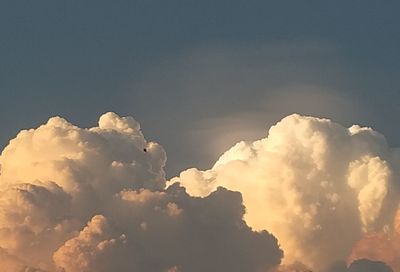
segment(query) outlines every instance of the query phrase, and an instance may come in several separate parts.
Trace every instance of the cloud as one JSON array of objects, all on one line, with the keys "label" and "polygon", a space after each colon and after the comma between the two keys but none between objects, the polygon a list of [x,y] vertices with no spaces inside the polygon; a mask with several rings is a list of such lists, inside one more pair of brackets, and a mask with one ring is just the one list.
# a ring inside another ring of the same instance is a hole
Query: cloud
[{"label": "cloud", "polygon": [[329,271],[332,272],[393,272],[393,270],[388,266],[384,263],[379,261],[373,261],[366,259],[360,259],[353,262],[352,262],[350,266],[348,267],[342,264],[343,265],[338,265]]},{"label": "cloud", "polygon": [[349,272],[392,272],[392,269],[382,262],[372,261],[365,259],[360,259],[362,260],[357,260],[353,262],[347,270]]},{"label": "cloud", "polygon": [[279,265],[282,257],[282,252],[275,237],[265,231],[255,232],[242,220],[245,211],[240,193],[220,188],[205,198],[193,197],[187,194],[184,188],[177,185],[165,189],[165,172],[166,154],[159,144],[145,140],[138,123],[131,117],[120,117],[113,113],[106,113],[100,117],[98,126],[86,129],[79,128],[59,117],[52,118],[45,124],[35,129],[21,131],[2,152],[0,158],[1,171],[0,178],[0,259],[7,267],[8,271],[85,272],[122,271],[263,271]]},{"label": "cloud", "polygon": [[399,161],[399,151],[388,146],[384,136],[369,128],[354,126],[346,128],[329,120],[302,116],[295,114],[285,118],[270,129],[267,137],[253,142],[240,142],[224,153],[210,170],[202,171],[193,168],[182,172],[179,177],[172,179],[169,183],[180,182],[192,196],[206,196],[220,186],[242,193],[247,212],[244,218],[248,224],[258,230],[266,229],[276,236],[285,253],[284,264],[300,263],[316,271],[326,271],[334,263],[341,260],[347,260],[355,243],[367,233],[374,231],[394,232],[392,222],[398,203],[397,186],[394,181],[399,174],[395,166]]},{"label": "cloud", "polygon": [[54,259],[57,265],[71,271],[164,271],[175,269],[182,271],[264,271],[280,263],[281,254],[274,237],[265,232],[257,233],[248,228],[242,219],[244,211],[239,193],[234,193],[221,188],[206,198],[193,198],[186,194],[183,188],[175,186],[164,192],[153,192],[146,190],[138,191],[124,191],[115,197],[113,207],[114,214],[107,217],[99,215],[93,217],[87,226],[75,237],[66,242],[54,255]]},{"label": "cloud", "polygon": [[[322,270],[329,272],[394,272],[388,265],[383,262],[379,261],[374,261],[367,259],[358,259],[354,261],[349,265],[346,265],[346,262],[342,261],[335,262],[328,270]],[[312,271],[300,263],[296,263],[286,266],[282,265],[273,271],[280,272],[312,272]]]},{"label": "cloud", "polygon": [[398,210],[395,217],[393,225],[394,225],[394,231],[389,231],[385,230],[381,231],[370,232],[363,236],[355,245],[349,258],[350,260],[354,260],[362,257],[367,258],[373,260],[379,260],[383,261],[388,264],[397,272],[400,268],[400,260],[399,256],[400,248],[400,210]]},{"label": "cloud", "polygon": [[3,271],[12,272],[43,272],[42,270],[35,268],[27,266],[26,264],[16,257],[11,255],[4,249],[0,248],[0,258],[1,268]]},{"label": "cloud", "polygon": [[399,150],[389,147],[384,136],[372,129],[355,125],[347,128],[328,120],[294,114],[283,119],[269,130],[268,137],[252,142],[240,142],[225,152],[210,170],[188,169],[167,183],[165,176],[166,153],[160,144],[145,140],[138,122],[131,117],[121,117],[113,113],[106,113],[100,117],[98,127],[82,129],[59,117],[52,118],[45,124],[35,129],[21,131],[2,152],[0,158],[0,262],[9,272],[82,272],[135,271],[190,272],[205,271],[279,271],[356,272],[368,269],[385,272],[399,269],[399,239],[398,183]]}]

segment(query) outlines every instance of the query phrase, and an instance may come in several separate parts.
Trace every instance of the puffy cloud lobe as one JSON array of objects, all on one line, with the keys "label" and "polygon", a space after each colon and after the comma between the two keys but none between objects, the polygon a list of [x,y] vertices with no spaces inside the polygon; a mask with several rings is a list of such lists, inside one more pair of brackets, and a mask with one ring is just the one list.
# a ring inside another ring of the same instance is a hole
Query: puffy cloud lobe
[{"label": "puffy cloud lobe", "polygon": [[265,271],[280,263],[281,253],[274,237],[265,232],[257,233],[248,228],[242,219],[244,209],[241,203],[240,194],[231,192],[221,188],[206,198],[193,198],[187,195],[183,188],[175,186],[164,192],[152,192],[147,190],[135,191],[124,191],[116,196],[112,208],[115,212],[107,216],[95,216],[83,231],[79,235],[68,241],[55,253],[54,258],[57,265],[69,271],[170,271],[228,271]]},{"label": "puffy cloud lobe", "polygon": [[61,190],[63,189],[52,183],[48,183],[47,187],[29,184],[17,184],[6,189],[0,192],[0,247],[7,249],[9,253],[16,255],[25,260],[33,265],[41,263],[43,259],[51,257],[51,252],[57,248],[57,247],[73,229],[80,226],[79,222],[75,219],[70,219],[70,204],[68,195]]},{"label": "puffy cloud lobe", "polygon": [[302,116],[294,114],[285,118],[270,129],[266,138],[253,142],[240,142],[222,155],[212,169],[204,171],[189,169],[181,173],[179,177],[172,179],[169,183],[179,182],[186,187],[190,195],[205,196],[220,186],[242,193],[247,211],[245,218],[247,223],[258,230],[266,229],[276,236],[285,253],[284,263],[288,265],[292,263],[302,263],[311,269],[318,271],[325,271],[338,260],[346,260],[351,252],[353,246],[367,231],[392,231],[392,218],[398,203],[398,193],[393,181],[398,174],[395,166],[399,161],[399,152],[388,147],[385,138],[374,130],[357,126],[346,128],[329,120]]},{"label": "puffy cloud lobe", "polygon": [[377,261],[373,261],[366,259],[359,259],[351,263],[349,267],[346,267],[346,265],[342,264],[337,265],[330,270],[329,272],[393,272],[393,270],[383,262]]},{"label": "puffy cloud lobe", "polygon": [[[34,183],[38,180],[44,182],[55,181],[67,192],[77,198],[81,192],[85,193],[92,191],[99,196],[108,195],[109,191],[116,192],[124,188],[143,188],[160,189],[164,187],[164,173],[163,169],[166,159],[165,152],[161,146],[152,142],[146,142],[140,130],[139,125],[132,117],[119,118],[115,113],[108,113],[100,117],[98,128],[82,129],[72,125],[62,118],[56,117],[52,118],[45,124],[36,129],[21,131],[4,150],[0,159],[1,167],[1,185],[14,184],[20,182],[27,182]],[[142,152],[145,147],[148,152]]]},{"label": "puffy cloud lobe", "polygon": [[[39,264],[45,268],[52,267],[51,256],[60,244],[76,232],[97,212],[101,211],[114,194],[125,188],[138,189],[138,188],[163,189],[165,182],[163,166],[166,160],[165,152],[160,145],[145,140],[136,121],[130,117],[122,118],[113,113],[107,113],[100,118],[98,127],[87,129],[81,129],[58,117],[51,118],[47,123],[36,129],[21,131],[3,151],[0,157],[1,172],[0,179],[0,236],[0,247],[6,248],[11,254],[15,254],[33,265]],[[142,152],[145,147],[148,152]]]},{"label": "puffy cloud lobe", "polygon": [[165,191],[164,165],[167,159],[163,148],[156,143],[146,141],[137,122],[132,117],[120,117],[113,113],[107,113],[100,117],[98,128],[81,129],[58,117],[52,118],[45,124],[36,129],[21,131],[3,151],[0,157],[1,172],[0,177],[0,260],[7,265],[7,271],[62,271],[67,272],[138,271],[257,271],[279,265],[282,255],[275,238],[265,231],[255,232],[247,226],[243,219],[244,210],[241,195],[221,188],[206,198],[190,197],[181,186],[173,186]]},{"label": "puffy cloud lobe", "polygon": [[[88,224],[79,234],[79,235],[67,241],[54,255],[54,259],[57,267],[63,268],[66,271],[127,271],[129,266],[125,267],[125,269],[121,269],[121,258],[123,253],[128,250],[124,245],[126,242],[126,235],[115,236],[114,237],[107,220],[103,215],[95,215]],[[129,256],[125,256],[126,260],[130,260]],[[129,268],[136,270],[137,268],[133,266]],[[129,252],[129,254],[133,254],[133,252]]]},{"label": "puffy cloud lobe", "polygon": [[364,259],[360,260],[354,261],[346,271],[349,272],[392,272],[392,269],[382,262],[372,261]]}]

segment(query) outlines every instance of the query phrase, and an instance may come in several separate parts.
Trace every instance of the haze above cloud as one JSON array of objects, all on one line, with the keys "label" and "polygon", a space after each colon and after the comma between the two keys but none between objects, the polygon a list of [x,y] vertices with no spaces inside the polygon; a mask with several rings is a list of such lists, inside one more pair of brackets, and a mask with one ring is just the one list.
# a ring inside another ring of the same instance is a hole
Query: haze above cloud
[{"label": "haze above cloud", "polygon": [[[266,267],[281,272],[316,269],[320,272],[355,272],[399,270],[400,215],[397,211],[398,161],[400,100],[399,1],[311,1],[306,4],[299,1],[152,0],[146,1],[5,1],[0,1],[0,151],[0,262],[7,271],[51,272],[59,267],[69,272],[82,271],[163,271],[174,272],[197,271],[257,271]],[[165,186],[171,179],[184,185]],[[343,243],[338,234],[348,238]]]},{"label": "haze above cloud", "polygon": [[[397,2],[390,1],[377,5],[375,1],[326,3],[316,1],[308,5],[294,1],[252,1],[244,5],[242,1],[130,1],[116,3],[100,0],[59,2],[1,1],[0,6],[0,31],[2,38],[0,49],[1,68],[0,79],[0,121],[3,125],[0,137],[0,146],[5,147],[20,129],[38,126],[54,115],[61,115],[83,127],[94,126],[98,116],[107,111],[115,111],[122,115],[131,115],[141,120],[149,138],[161,142],[170,154],[166,171],[169,178],[189,167],[209,168],[219,155],[231,145],[242,139],[254,140],[263,136],[266,128],[293,112],[332,119],[347,126],[356,123],[371,126],[385,134],[391,144],[398,145],[399,130],[389,122],[392,117],[400,114],[398,85],[399,57]],[[226,130],[235,130],[222,142],[213,142]]]}]

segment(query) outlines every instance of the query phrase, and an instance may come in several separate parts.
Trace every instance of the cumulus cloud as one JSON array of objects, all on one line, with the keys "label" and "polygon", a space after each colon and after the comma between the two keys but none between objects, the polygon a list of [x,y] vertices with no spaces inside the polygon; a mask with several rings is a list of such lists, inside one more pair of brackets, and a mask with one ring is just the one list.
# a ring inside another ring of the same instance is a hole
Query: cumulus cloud
[{"label": "cumulus cloud", "polygon": [[58,117],[52,118],[45,124],[35,129],[21,131],[2,152],[0,158],[0,262],[10,272],[29,271],[63,272],[150,271],[265,271],[280,264],[282,253],[275,237],[265,231],[254,232],[243,220],[245,211],[240,193],[217,188],[205,198],[189,196],[183,187],[175,185],[165,189],[165,170],[166,154],[159,144],[146,141],[137,122],[132,117],[120,117],[113,113],[106,113],[100,117],[98,127],[84,129],[77,127]]},{"label": "cumulus cloud", "polygon": [[248,228],[242,219],[244,210],[239,193],[234,193],[221,188],[206,198],[195,198],[188,196],[182,187],[174,186],[163,192],[152,192],[147,190],[135,191],[124,191],[115,196],[113,208],[114,214],[107,217],[99,215],[93,217],[87,226],[75,237],[66,242],[54,255],[55,263],[69,271],[166,271],[175,269],[181,271],[265,271],[280,262],[281,255],[274,237],[265,232],[257,233]]},{"label": "cumulus cloud", "polygon": [[[398,204],[397,184],[394,182],[398,176],[399,151],[389,147],[383,135],[370,128],[355,126],[346,128],[329,120],[302,116],[295,114],[285,118],[270,129],[266,138],[253,142],[240,142],[224,153],[211,169],[203,171],[194,168],[184,171],[177,177],[172,179],[169,183],[180,182],[192,196],[206,196],[220,186],[242,193],[247,212],[244,218],[248,224],[258,230],[266,229],[276,236],[285,253],[284,265],[289,266],[297,263],[316,271],[327,271],[336,261],[347,260],[352,251],[354,244],[368,233],[375,232],[394,233],[392,221]],[[392,251],[398,259],[399,254]],[[356,257],[364,257],[360,254]]]},{"label": "cumulus cloud", "polygon": [[394,231],[389,231],[385,230],[381,231],[370,232],[363,236],[356,244],[353,249],[349,260],[353,260],[361,257],[370,259],[375,260],[379,260],[383,261],[392,267],[396,271],[400,271],[400,259],[399,255],[400,249],[400,210],[398,210],[395,217],[394,222]]},{"label": "cumulus cloud", "polygon": [[198,272],[202,271],[257,272],[275,271],[358,272],[374,271],[387,272],[400,270],[400,212],[398,208],[398,185],[400,154],[399,150],[388,146],[384,136],[370,128],[355,126],[346,128],[329,120],[297,115],[288,116],[271,128],[265,138],[252,142],[240,142],[225,152],[210,170],[188,169],[167,183],[165,175],[166,154],[161,145],[146,140],[137,121],[130,117],[121,117],[113,113],[106,113],[100,117],[98,126],[91,128],[80,128],[59,117],[54,117],[38,128],[21,131],[0,154],[0,263],[7,272],[94,272],[125,271]]},{"label": "cumulus cloud", "polygon": [[392,269],[384,263],[379,261],[372,261],[365,259],[360,259],[362,260],[357,260],[353,262],[347,270],[349,272],[392,272]]},{"label": "cumulus cloud", "polygon": [[366,259],[360,259],[353,262],[352,262],[350,266],[348,267],[347,268],[345,264],[339,264],[334,267],[329,271],[331,272],[393,272],[393,270],[383,262],[377,261],[373,261]]},{"label": "cumulus cloud", "polygon": [[5,249],[1,248],[0,249],[0,262],[2,271],[13,272],[44,272],[42,270],[28,266],[22,261],[15,256],[10,255]]}]

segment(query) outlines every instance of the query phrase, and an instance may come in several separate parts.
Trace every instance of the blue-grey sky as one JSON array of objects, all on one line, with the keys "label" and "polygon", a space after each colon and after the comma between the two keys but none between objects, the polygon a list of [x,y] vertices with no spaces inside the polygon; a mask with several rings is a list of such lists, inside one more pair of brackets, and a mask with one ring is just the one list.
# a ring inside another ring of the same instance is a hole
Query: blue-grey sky
[{"label": "blue-grey sky", "polygon": [[122,115],[132,115],[141,123],[145,136],[162,144],[168,153],[167,174],[171,176],[188,167],[209,167],[221,152],[240,139],[253,139],[263,136],[269,126],[284,116],[294,112],[330,118],[345,125],[356,123],[371,126],[385,134],[392,145],[399,145],[400,130],[397,124],[400,113],[400,56],[398,52],[400,45],[400,3],[396,1],[210,1],[173,0],[165,1],[142,0],[124,1],[5,1],[0,1],[0,119],[1,125],[0,146],[4,147],[20,129],[34,127],[46,121],[50,116],[61,115],[76,124],[87,127],[95,124],[99,115],[107,111],[114,111]]}]

